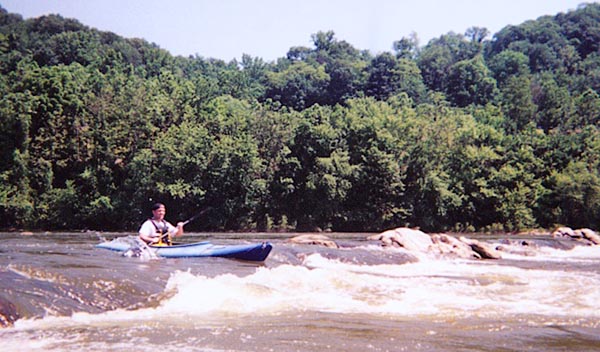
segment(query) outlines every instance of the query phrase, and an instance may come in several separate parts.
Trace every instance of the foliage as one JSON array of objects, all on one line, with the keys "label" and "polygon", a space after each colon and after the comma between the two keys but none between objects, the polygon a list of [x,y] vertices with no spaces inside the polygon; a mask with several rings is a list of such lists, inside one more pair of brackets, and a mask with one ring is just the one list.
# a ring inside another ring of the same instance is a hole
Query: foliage
[{"label": "foliage", "polygon": [[420,47],[416,33],[392,43],[394,52],[370,53],[337,38],[331,30],[312,34],[312,47],[295,46],[273,63],[246,55],[230,62],[196,56],[178,57],[142,39],[127,39],[54,15],[25,20],[0,8],[0,193],[0,227],[7,229],[71,229],[134,230],[148,213],[151,202],[166,202],[171,219],[185,219],[210,206],[203,220],[189,224],[191,230],[291,230],[376,231],[398,226],[415,226],[430,231],[463,230],[517,230],[539,226],[549,227],[559,224],[581,227],[599,227],[600,207],[600,4],[582,4],[577,10],[510,25],[491,36],[486,28],[471,27],[464,35],[450,32]]}]

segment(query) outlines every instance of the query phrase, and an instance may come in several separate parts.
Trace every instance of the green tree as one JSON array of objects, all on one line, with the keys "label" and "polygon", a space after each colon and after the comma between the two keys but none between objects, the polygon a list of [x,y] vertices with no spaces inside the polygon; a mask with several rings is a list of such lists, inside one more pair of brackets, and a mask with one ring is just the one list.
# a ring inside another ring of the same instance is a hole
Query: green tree
[{"label": "green tree", "polygon": [[505,151],[502,145],[503,135],[495,129],[481,124],[468,115],[458,115],[452,126],[454,131],[449,149],[446,169],[451,176],[451,189],[461,197],[460,207],[451,209],[449,213],[449,218],[462,229],[482,229],[496,222],[500,217],[499,210],[501,206],[502,198],[501,193],[494,183],[496,176],[503,165],[504,161],[502,157]]},{"label": "green tree", "polygon": [[[326,75],[326,85],[322,87],[319,99],[309,103],[306,107],[310,106],[315,103],[322,105],[328,105],[345,104],[346,100],[359,95],[364,83],[364,71],[369,55],[365,52],[361,52],[345,41],[337,40],[333,31],[319,32],[311,36],[315,49],[304,47],[293,47],[288,51],[286,60],[279,60],[276,71],[283,72],[289,69],[299,62],[318,69],[323,68]],[[273,99],[272,90],[265,97]],[[274,99],[282,102],[287,106],[291,106],[279,99]],[[306,84],[298,84],[298,86],[306,86]]]},{"label": "green tree", "polygon": [[529,58],[522,53],[510,50],[505,50],[495,56],[489,61],[488,65],[495,79],[497,80],[499,87],[503,87],[511,77],[529,75],[530,72],[529,67]]},{"label": "green tree", "polygon": [[330,78],[323,66],[312,66],[303,62],[295,62],[282,72],[269,72],[267,76],[269,83],[269,87],[266,93],[266,97],[279,102],[286,106],[290,107],[297,110],[302,110],[315,104],[322,102],[323,97],[330,82]]},{"label": "green tree", "polygon": [[393,48],[396,54],[397,58],[414,60],[417,56],[419,51],[419,42],[417,34],[413,31],[409,37],[405,37],[393,43]]},{"label": "green tree", "polygon": [[405,171],[402,166],[400,160],[402,153],[401,142],[394,136],[401,118],[397,113],[399,112],[385,102],[376,102],[371,98],[350,100],[348,108],[340,112],[342,114],[339,124],[344,136],[344,145],[347,149],[349,157],[348,161],[352,168],[349,174],[351,186],[344,201],[344,217],[339,219],[335,229],[352,231],[358,228],[372,230],[380,229],[396,225],[406,220],[407,213],[403,203]]},{"label": "green tree", "polygon": [[275,183],[272,191],[275,199],[280,205],[282,213],[301,230],[312,230],[316,227],[328,227],[336,213],[335,204],[340,204],[343,200],[348,184],[345,179],[351,170],[346,155],[342,150],[337,148],[340,142],[338,132],[332,126],[329,120],[331,112],[329,108],[316,106],[306,110],[302,114],[303,118],[295,127],[292,139],[280,166],[274,175]]},{"label": "green tree", "polygon": [[438,38],[431,40],[426,46],[421,49],[417,58],[417,63],[422,73],[424,82],[429,89],[436,91],[444,91],[448,85],[446,81],[449,70],[451,66],[460,61],[473,59],[480,51],[479,46],[465,40],[464,36],[451,32]]},{"label": "green tree", "polygon": [[600,95],[595,91],[590,88],[576,98],[574,103],[575,103],[576,114],[569,120],[569,130],[574,130],[581,126],[600,126]]},{"label": "green tree", "polygon": [[297,114],[280,111],[277,106],[275,104],[257,106],[253,108],[252,124],[250,128],[250,134],[256,142],[261,163],[257,177],[257,185],[264,182],[261,186],[253,189],[256,202],[254,213],[258,230],[267,230],[273,226],[272,221],[280,225],[285,214],[282,210],[282,205],[278,200],[285,196],[286,190],[276,189],[275,185],[280,185],[279,181],[276,176],[289,153],[289,148],[298,118]]},{"label": "green tree", "polygon": [[497,94],[496,81],[491,76],[481,56],[478,56],[473,59],[460,61],[450,67],[447,79],[447,84],[446,93],[450,102],[459,107],[464,107],[472,104],[483,105],[493,101]]},{"label": "green tree", "polygon": [[570,118],[573,112],[572,101],[567,88],[559,85],[551,74],[547,73],[542,75],[533,82],[533,101],[537,107],[535,119],[538,126],[547,132],[556,128],[564,126]]},{"label": "green tree", "polygon": [[600,209],[600,179],[597,173],[591,170],[582,162],[571,162],[564,170],[553,172],[543,184],[547,190],[540,198],[539,205],[541,222],[543,226],[549,227],[559,224],[575,227],[594,227],[598,226],[598,217]]},{"label": "green tree", "polygon": [[600,91],[600,53],[592,53],[579,63],[580,73],[573,76],[574,83],[573,88],[582,93],[588,89],[591,89],[597,92]]},{"label": "green tree", "polygon": [[600,6],[596,3],[583,3],[578,6],[577,11],[571,11],[564,13],[560,13],[555,16],[555,20],[560,26],[562,31],[569,42],[575,46],[580,57],[585,58],[589,55],[598,52],[600,40],[600,28],[596,25],[600,19]]},{"label": "green tree", "polygon": [[406,222],[412,226],[418,226],[427,231],[452,228],[454,223],[461,220],[453,217],[462,204],[462,196],[453,181],[451,171],[448,166],[457,122],[463,120],[448,107],[446,102],[437,96],[432,96],[432,103],[418,105],[415,111],[408,110],[403,113],[405,121],[396,133],[407,144],[401,147],[407,154],[402,158],[406,175],[404,182],[406,188],[403,202],[408,211]]},{"label": "green tree", "polygon": [[529,76],[520,76],[516,75],[508,78],[501,90],[501,103],[505,118],[505,122],[504,129],[510,134],[515,134],[521,131],[530,124],[534,125],[534,115],[536,111],[536,106],[533,102],[531,90],[531,81]]},{"label": "green tree", "polygon": [[365,91],[368,96],[372,96],[379,100],[385,100],[392,96],[403,92],[418,102],[424,100],[426,89],[421,77],[421,72],[413,61],[402,59],[399,60],[389,53],[383,53],[374,58],[367,69],[368,77],[367,83]]},{"label": "green tree", "polygon": [[500,196],[497,212],[499,217],[494,221],[498,224],[503,224],[503,229],[509,231],[517,231],[538,226],[534,212],[538,195],[542,192],[541,179],[539,172],[542,168],[542,162],[535,156],[531,137],[525,132],[515,137],[501,139],[504,151],[502,161],[497,170],[493,173],[490,182],[491,186]]}]

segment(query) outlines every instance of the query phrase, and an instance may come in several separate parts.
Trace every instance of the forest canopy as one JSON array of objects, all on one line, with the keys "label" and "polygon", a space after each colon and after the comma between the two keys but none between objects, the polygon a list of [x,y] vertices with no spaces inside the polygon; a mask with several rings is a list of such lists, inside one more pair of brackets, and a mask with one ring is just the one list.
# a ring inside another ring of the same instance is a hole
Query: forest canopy
[{"label": "forest canopy", "polygon": [[415,34],[390,43],[393,51],[373,54],[336,37],[332,30],[312,34],[312,47],[295,46],[273,63],[246,55],[230,62],[197,56],[180,57],[142,39],[130,39],[91,28],[75,20],[52,15],[27,20],[0,7],[0,229],[56,229],[135,230],[155,200],[167,204],[170,219],[184,219],[210,206],[202,220],[189,225],[191,230],[288,230],[377,231],[396,226],[415,226],[427,231],[512,231],[560,225],[600,228],[600,4],[582,4],[578,9],[507,26],[492,35],[486,28],[472,27],[463,34],[449,32],[421,46]]}]

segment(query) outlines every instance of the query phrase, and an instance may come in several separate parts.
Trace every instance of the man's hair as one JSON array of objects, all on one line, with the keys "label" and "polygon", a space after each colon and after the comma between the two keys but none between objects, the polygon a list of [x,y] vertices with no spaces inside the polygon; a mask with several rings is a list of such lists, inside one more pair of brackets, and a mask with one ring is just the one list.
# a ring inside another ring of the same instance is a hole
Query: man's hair
[{"label": "man's hair", "polygon": [[164,204],[160,203],[156,203],[152,206],[151,210],[152,208],[152,211],[154,211],[160,208],[160,207],[164,207]]}]

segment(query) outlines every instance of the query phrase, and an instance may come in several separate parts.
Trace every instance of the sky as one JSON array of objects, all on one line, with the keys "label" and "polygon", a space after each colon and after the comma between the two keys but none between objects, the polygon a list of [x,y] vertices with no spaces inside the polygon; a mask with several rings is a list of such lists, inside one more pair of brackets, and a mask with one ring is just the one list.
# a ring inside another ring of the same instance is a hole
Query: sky
[{"label": "sky", "polygon": [[244,53],[270,62],[285,56],[291,47],[302,46],[313,48],[312,35],[320,31],[334,31],[336,39],[346,41],[358,50],[368,50],[375,55],[382,52],[392,52],[394,42],[415,33],[421,47],[432,39],[451,32],[462,34],[470,27],[485,27],[492,35],[508,25],[515,25],[547,15],[554,15],[576,9],[581,3],[600,2],[591,0],[0,0],[0,5],[9,12],[20,14],[25,19],[50,14],[58,14],[66,18],[74,18],[89,27],[112,32],[127,38],[142,38],[176,55],[221,59],[227,61],[241,58]]}]

